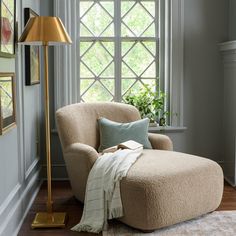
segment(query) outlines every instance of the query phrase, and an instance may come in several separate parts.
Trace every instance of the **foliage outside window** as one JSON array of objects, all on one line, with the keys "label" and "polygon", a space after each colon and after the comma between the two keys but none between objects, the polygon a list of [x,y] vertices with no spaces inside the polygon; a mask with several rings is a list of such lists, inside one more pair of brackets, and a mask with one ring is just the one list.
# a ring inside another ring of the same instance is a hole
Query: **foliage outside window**
[{"label": "foliage outside window", "polygon": [[155,91],[155,82],[159,75],[159,34],[158,30],[159,22],[159,1],[149,0],[132,1],[128,0],[114,1],[115,0],[95,1],[81,0],[79,5],[80,21],[79,33],[80,53],[80,59],[79,63],[80,69],[80,101],[84,102],[103,101],[125,101],[125,97],[131,92],[136,93],[148,86],[154,86]]},{"label": "foliage outside window", "polygon": [[[139,111],[142,119],[146,117],[150,119],[150,122],[155,123],[155,122],[159,123],[160,126],[166,125],[166,119],[169,114],[169,112],[165,111],[165,104],[166,94],[157,86],[153,86],[145,85],[139,92],[135,92],[135,94],[131,89],[129,92],[124,98],[126,103],[135,106]],[[153,87],[157,88],[153,90]],[[157,85],[158,85],[158,81],[157,80]]]}]

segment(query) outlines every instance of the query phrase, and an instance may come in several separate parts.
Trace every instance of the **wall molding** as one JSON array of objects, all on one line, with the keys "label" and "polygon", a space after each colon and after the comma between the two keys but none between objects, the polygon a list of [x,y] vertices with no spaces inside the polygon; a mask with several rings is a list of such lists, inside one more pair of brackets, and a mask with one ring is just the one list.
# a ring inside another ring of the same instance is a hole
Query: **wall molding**
[{"label": "wall molding", "polygon": [[236,143],[236,139],[234,129],[235,131],[236,126],[234,121],[236,116],[235,115],[235,110],[232,105],[236,102],[235,91],[236,85],[235,87],[236,64],[236,41],[229,41],[224,43],[219,44],[222,56],[223,72],[223,82],[222,86],[223,90],[223,107],[222,111],[224,115],[224,122],[222,123],[223,133],[223,143],[222,150],[224,153],[224,166],[223,164],[224,175],[227,182],[234,186],[236,185],[236,149],[235,151]]},{"label": "wall molding", "polygon": [[[170,70],[170,110],[173,115],[171,119],[171,126],[177,126],[184,127],[183,121],[184,113],[183,107],[184,95],[183,87],[184,79],[184,0],[171,0],[171,7],[170,12],[171,10],[170,29]],[[177,116],[173,114],[176,114],[177,112]]]},{"label": "wall molding", "polygon": [[219,44],[220,46],[220,50],[223,51],[230,51],[228,50],[233,51],[235,52],[236,48],[236,40],[232,41],[229,41]]},{"label": "wall molding", "polygon": [[[40,172],[40,168],[34,175],[31,179],[26,188],[21,192],[21,190],[23,186],[16,191],[15,192],[11,202],[8,203],[11,207],[11,208],[7,215],[1,220],[0,231],[0,236],[4,236],[9,235],[16,236],[29,210],[32,205],[35,198],[39,190],[43,180],[39,181]],[[22,209],[26,209],[23,212]]]},{"label": "wall molding", "polygon": [[17,183],[10,193],[8,195],[1,205],[0,206],[0,221],[1,223],[3,219],[4,219],[7,214],[7,209],[11,206],[15,199],[21,187],[20,183]]},{"label": "wall molding", "polygon": [[231,185],[231,186],[235,187],[236,186],[235,182],[231,181],[228,177],[224,176],[225,181]]},{"label": "wall molding", "polygon": [[40,159],[38,156],[38,158],[34,160],[25,173],[25,180],[27,180],[33,171],[37,166],[39,163]]}]

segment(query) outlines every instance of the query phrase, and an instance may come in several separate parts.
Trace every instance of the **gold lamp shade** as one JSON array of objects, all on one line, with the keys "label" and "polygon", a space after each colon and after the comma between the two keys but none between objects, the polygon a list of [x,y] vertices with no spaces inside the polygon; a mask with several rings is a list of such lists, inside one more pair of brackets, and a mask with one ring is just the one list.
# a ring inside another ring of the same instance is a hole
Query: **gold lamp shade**
[{"label": "gold lamp shade", "polygon": [[38,17],[34,17],[30,18],[26,25],[22,34],[18,42],[22,44],[33,45],[48,45],[67,44],[71,44],[72,42],[70,37],[66,31],[66,30],[63,24],[60,19],[61,18],[55,17],[44,16],[40,16]]}]

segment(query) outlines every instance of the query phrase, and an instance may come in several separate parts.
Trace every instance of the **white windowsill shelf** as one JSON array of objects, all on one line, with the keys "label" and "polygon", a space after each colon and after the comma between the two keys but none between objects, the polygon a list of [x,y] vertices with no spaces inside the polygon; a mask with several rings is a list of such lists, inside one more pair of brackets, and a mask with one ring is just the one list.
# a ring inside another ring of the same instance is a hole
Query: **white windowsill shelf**
[{"label": "white windowsill shelf", "polygon": [[[164,132],[166,133],[171,132],[182,132],[188,129],[186,128],[188,127],[182,127],[166,126],[158,126],[154,127],[149,127],[148,131],[151,133],[155,133]],[[58,134],[58,131],[56,129],[52,129],[51,132],[53,134]]]},{"label": "white windowsill shelf", "polygon": [[149,132],[153,133],[166,132],[183,132],[183,131],[187,130],[187,127],[182,127],[166,126],[157,126],[155,127],[149,127]]}]

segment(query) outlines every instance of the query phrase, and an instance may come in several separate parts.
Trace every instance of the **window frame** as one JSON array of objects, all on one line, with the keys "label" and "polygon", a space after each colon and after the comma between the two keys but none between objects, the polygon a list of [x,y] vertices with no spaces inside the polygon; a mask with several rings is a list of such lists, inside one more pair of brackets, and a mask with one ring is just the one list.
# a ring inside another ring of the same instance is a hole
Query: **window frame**
[{"label": "window frame", "polygon": [[[161,84],[163,90],[168,92],[169,96],[169,102],[165,105],[172,114],[177,114],[177,116],[171,114],[170,121],[171,126],[179,127],[183,126],[183,88],[184,72],[183,68],[184,58],[184,49],[183,45],[184,37],[184,0],[159,0],[167,3],[164,6],[165,12],[164,16],[165,22],[165,26],[160,29],[163,32],[161,38],[160,43],[165,43],[164,49],[160,52],[161,62],[166,64],[164,66],[160,66],[160,70],[161,76],[164,76],[165,84]],[[78,102],[79,98],[78,91],[81,89],[77,77],[79,68],[77,64],[77,57],[79,54],[78,34],[75,22],[78,20],[78,12],[77,12],[79,1],[75,0],[68,1],[54,0],[54,15],[60,17],[64,23],[74,43],[69,47],[54,47],[54,95],[55,93],[54,102],[54,107],[55,111],[59,108],[66,105]]]},{"label": "window frame", "polygon": [[[158,77],[160,77],[159,68],[159,63],[155,63],[159,60],[159,50],[160,40],[159,36],[160,18],[161,20],[160,14],[160,10],[159,5],[165,2],[158,0],[158,3],[155,3],[155,16],[154,20],[155,30],[155,37],[142,37],[137,36],[127,37],[123,37],[121,34],[122,17],[121,16],[121,1],[114,0],[114,15],[113,19],[114,25],[114,37],[92,36],[80,36],[78,40],[80,45],[80,42],[92,42],[90,43],[99,42],[114,42],[114,65],[115,63],[114,70],[114,102],[123,102],[122,85],[122,79],[125,79],[122,76],[122,42],[134,42],[135,44],[138,42],[155,42],[156,51],[155,54],[154,61],[156,69],[156,74],[155,78],[150,78],[154,80]],[[135,4],[139,2],[156,2],[153,0],[133,0]],[[83,14],[81,17],[78,12],[79,24],[81,24],[81,19],[87,14]],[[79,102],[83,101],[82,94],[81,96],[81,91],[78,91],[79,95]],[[142,81],[146,79],[138,76],[134,79]],[[80,35],[80,27],[78,27],[78,35]],[[100,80],[100,77],[95,77],[95,80]],[[93,5],[91,7],[85,12],[89,12]],[[83,55],[88,51],[87,49]],[[81,0],[82,2],[87,0]],[[95,0],[91,0],[92,3]],[[89,88],[85,91],[87,91],[91,88]],[[132,7],[128,12],[131,11]],[[81,78],[84,79],[89,79],[87,78]],[[80,47],[78,50],[80,51]],[[113,1],[109,0],[107,1]],[[77,10],[80,11],[80,9]]]}]

